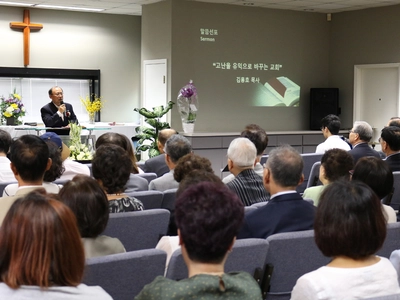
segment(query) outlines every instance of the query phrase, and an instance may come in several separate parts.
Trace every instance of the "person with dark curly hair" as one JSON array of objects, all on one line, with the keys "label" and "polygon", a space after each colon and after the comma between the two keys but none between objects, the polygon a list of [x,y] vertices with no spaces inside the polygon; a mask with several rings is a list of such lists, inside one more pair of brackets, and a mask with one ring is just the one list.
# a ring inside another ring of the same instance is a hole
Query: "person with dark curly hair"
[{"label": "person with dark curly hair", "polygon": [[142,173],[144,172],[138,168],[137,163],[136,157],[134,153],[132,144],[131,142],[125,135],[114,132],[109,132],[102,134],[97,140],[95,145],[96,149],[102,145],[108,144],[112,144],[117,145],[121,147],[126,151],[130,158],[132,162],[132,169],[131,173],[135,174]]},{"label": "person with dark curly hair", "polygon": [[[210,182],[225,186],[221,179],[213,173],[203,170],[196,169],[189,172],[185,178],[180,181],[178,191],[177,189],[176,196],[178,198],[185,191],[191,187],[202,182]],[[175,250],[179,248],[179,240],[177,234],[177,229],[175,221],[175,210],[172,210],[170,216],[170,221],[168,229],[167,235],[162,237],[156,247],[156,249],[160,249],[167,252],[167,261],[166,265],[168,266],[169,261],[172,254]]]},{"label": "person with dark curly hair", "polygon": [[203,170],[207,172],[214,173],[210,160],[204,157],[191,153],[188,154],[180,158],[177,163],[173,174],[175,180],[179,183],[192,171],[195,170]]},{"label": "person with dark curly hair", "polygon": [[148,181],[144,178],[136,174],[144,173],[137,165],[137,161],[133,149],[132,142],[124,135],[117,133],[112,132],[108,132],[103,134],[97,139],[96,144],[96,149],[102,145],[106,145],[111,144],[117,145],[123,148],[126,152],[130,158],[132,162],[132,168],[130,176],[126,186],[125,192],[128,193],[136,191],[148,191]]},{"label": "person with dark curly hair", "polygon": [[125,150],[119,146],[110,144],[103,145],[96,149],[96,151],[92,161],[92,167],[93,177],[98,181],[100,185],[106,193],[109,201],[109,206],[110,212],[115,213],[121,212],[142,210],[144,209],[143,204],[137,199],[124,194],[126,184],[130,176],[132,168],[132,162]]},{"label": "person with dark curly hair", "polygon": [[260,287],[250,274],[244,272],[224,273],[224,264],[235,242],[237,234],[243,220],[244,208],[239,198],[225,186],[215,183],[203,182],[189,188],[181,194],[176,203],[176,222],[178,229],[179,240],[184,260],[188,269],[189,278],[178,281],[159,276],[151,283],[145,286],[139,295],[135,297],[136,300],[149,299],[217,299],[237,299],[258,300],[262,299]]},{"label": "person with dark curly hair", "polygon": [[319,179],[323,185],[313,186],[306,189],[303,194],[303,199],[311,199],[314,201],[314,205],[317,206],[319,201],[320,196],[323,191],[327,185],[337,180],[342,178],[350,181],[350,172],[354,166],[353,158],[351,154],[347,151],[338,148],[334,148],[326,151],[321,159],[321,164],[319,172]]},{"label": "person with dark curly hair", "polygon": [[324,255],[333,258],[329,264],[302,276],[298,279],[291,295],[291,300],[336,299],[363,299],[395,294],[400,294],[396,271],[388,259],[374,254],[382,247],[386,237],[386,223],[380,201],[376,194],[364,183],[357,181],[348,181],[340,180],[332,183],[322,193],[316,214],[314,227],[315,233],[315,243]]},{"label": "person with dark curly hair", "polygon": [[84,248],[86,258],[115,254],[125,252],[125,249],[119,239],[101,235],[106,228],[109,218],[109,204],[106,194],[96,180],[88,176],[82,175],[77,175],[70,181],[66,183],[59,193],[60,200],[72,210],[76,217]]},{"label": "person with dark curly hair", "polygon": [[0,299],[56,299],[70,300],[83,299],[110,300],[112,299],[100,286],[88,286],[82,283],[85,267],[85,257],[74,214],[69,208],[58,200],[58,196],[54,194],[46,194],[42,188],[41,192],[37,191],[31,192],[16,200],[9,210],[0,229]]}]

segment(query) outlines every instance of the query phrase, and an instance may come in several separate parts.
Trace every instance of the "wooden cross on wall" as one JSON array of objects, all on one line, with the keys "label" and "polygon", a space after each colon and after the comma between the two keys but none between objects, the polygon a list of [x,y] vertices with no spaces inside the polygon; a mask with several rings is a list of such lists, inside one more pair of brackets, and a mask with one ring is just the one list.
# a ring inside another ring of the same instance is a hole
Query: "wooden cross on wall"
[{"label": "wooden cross on wall", "polygon": [[24,65],[25,67],[29,65],[29,60],[30,38],[30,32],[31,30],[35,30],[37,31],[43,28],[43,24],[36,24],[30,23],[30,15],[29,10],[24,10],[23,18],[23,22],[11,22],[10,24],[10,28],[15,29],[21,29],[23,30],[24,40]]}]

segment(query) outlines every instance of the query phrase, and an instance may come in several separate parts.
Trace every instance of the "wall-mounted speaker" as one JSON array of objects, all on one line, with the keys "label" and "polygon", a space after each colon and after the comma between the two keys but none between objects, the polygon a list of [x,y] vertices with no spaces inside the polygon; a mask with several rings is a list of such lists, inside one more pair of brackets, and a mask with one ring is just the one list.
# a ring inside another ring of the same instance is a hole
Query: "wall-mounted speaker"
[{"label": "wall-mounted speaker", "polygon": [[330,114],[340,115],[339,100],[339,88],[310,88],[310,130],[319,130],[321,126],[321,119]]}]

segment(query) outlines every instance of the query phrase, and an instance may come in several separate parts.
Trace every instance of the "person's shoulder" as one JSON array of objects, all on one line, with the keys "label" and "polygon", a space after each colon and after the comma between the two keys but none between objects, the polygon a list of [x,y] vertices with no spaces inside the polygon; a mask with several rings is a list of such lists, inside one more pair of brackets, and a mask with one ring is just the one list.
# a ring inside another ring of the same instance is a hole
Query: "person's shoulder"
[{"label": "person's shoulder", "polygon": [[261,290],[259,285],[256,281],[249,273],[245,272],[234,272],[230,273],[226,273],[225,275],[227,279],[232,282],[230,284],[239,288],[244,293],[243,298],[248,299],[261,299]]},{"label": "person's shoulder", "polygon": [[170,299],[171,295],[164,291],[165,287],[173,291],[177,281],[174,281],[163,276],[157,276],[153,281],[145,286],[142,290],[134,299],[136,300],[159,299]]},{"label": "person's shoulder", "polygon": [[113,298],[101,287],[99,286],[88,286],[85,284],[79,284],[76,288],[82,293],[82,297],[85,299],[102,300],[108,300]]}]

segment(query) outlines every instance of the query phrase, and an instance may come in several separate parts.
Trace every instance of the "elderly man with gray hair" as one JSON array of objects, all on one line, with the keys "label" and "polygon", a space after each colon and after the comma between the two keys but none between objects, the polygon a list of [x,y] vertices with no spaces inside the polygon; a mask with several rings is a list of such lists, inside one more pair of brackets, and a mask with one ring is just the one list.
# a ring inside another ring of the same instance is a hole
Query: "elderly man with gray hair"
[{"label": "elderly man with gray hair", "polygon": [[237,194],[245,206],[249,206],[255,203],[267,201],[269,200],[269,194],[265,189],[263,185],[262,179],[254,170],[255,160],[256,162],[257,151],[255,145],[247,138],[240,137],[235,139],[231,142],[227,152],[228,160],[228,166],[229,170],[236,178],[227,183],[227,187]]},{"label": "elderly man with gray hair", "polygon": [[368,123],[364,121],[355,121],[353,127],[349,133],[349,141],[352,145],[353,149],[348,152],[353,156],[354,162],[354,166],[361,157],[371,156],[380,157],[379,153],[370,147],[369,148],[368,142],[372,139],[373,133],[372,127]]},{"label": "elderly man with gray hair", "polygon": [[178,188],[179,184],[174,178],[173,172],[176,165],[179,159],[187,154],[192,153],[192,148],[190,142],[183,136],[179,134],[173,134],[166,142],[164,148],[165,157],[165,161],[170,171],[162,176],[155,179],[150,182],[149,186],[149,190],[153,190],[164,191],[169,189]]},{"label": "elderly man with gray hair", "polygon": [[288,145],[284,145],[274,149],[269,153],[269,157],[264,169],[263,183],[265,187],[271,194],[271,198],[267,204],[245,215],[244,223],[239,233],[237,238],[266,238],[271,235],[276,233],[298,231],[313,229],[315,211],[315,207],[310,203],[302,198],[300,194],[296,191],[296,187],[303,182],[304,178],[303,171],[303,161],[301,156],[295,149]]}]

